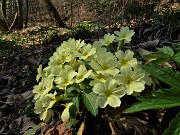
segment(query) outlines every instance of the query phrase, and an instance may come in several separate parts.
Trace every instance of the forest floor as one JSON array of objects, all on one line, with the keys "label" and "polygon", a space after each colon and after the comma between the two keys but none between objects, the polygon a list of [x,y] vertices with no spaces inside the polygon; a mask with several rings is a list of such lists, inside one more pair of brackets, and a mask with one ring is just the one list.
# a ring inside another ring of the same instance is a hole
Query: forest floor
[{"label": "forest floor", "polygon": [[[35,39],[33,45],[15,46],[12,51],[8,52],[0,58],[0,134],[23,134],[23,132],[39,123],[39,116],[34,114],[33,109],[34,105],[32,92],[33,86],[37,84],[36,79],[37,71],[37,67],[41,64],[46,67],[49,58],[60,44],[63,40],[67,40],[68,36],[65,34],[62,36],[55,36],[55,38],[48,38],[39,43]],[[96,118],[87,113],[86,121],[84,122],[85,128],[84,134],[91,135],[95,135],[116,134],[118,133],[122,135],[160,135],[168,126],[168,124],[172,118],[174,118],[177,113],[177,109],[167,109],[165,114],[164,110],[156,111],[152,110],[139,113],[124,115],[119,115],[118,112],[120,108],[113,110],[111,108],[107,108],[108,115],[107,113],[104,117],[101,112]],[[167,31],[168,27],[165,27],[153,30],[151,29],[151,25],[144,23],[134,28],[136,34],[133,38],[132,42],[130,46],[126,46],[122,49],[129,49],[133,50],[137,54],[143,54],[150,51],[155,51],[155,47],[162,47],[162,46],[180,42],[180,38],[178,34],[180,30],[179,28],[171,32]],[[65,124],[60,121],[55,121],[47,125],[42,125],[39,133],[48,135],[49,134],[60,134],[68,135],[73,134],[72,129],[64,130]],[[90,42],[103,36],[105,33],[110,32],[110,33],[114,30],[106,29],[96,32],[89,32],[85,37],[81,37],[87,42],[91,41]],[[19,31],[20,36],[28,35],[30,33],[34,34],[39,32],[35,27],[31,30],[27,30]],[[159,121],[156,116],[162,114],[169,116],[164,119],[160,119],[163,121]],[[76,126],[74,131],[78,130]],[[132,99],[132,103],[136,100]],[[78,39],[78,36],[73,36]],[[123,99],[124,101],[127,99]]]}]

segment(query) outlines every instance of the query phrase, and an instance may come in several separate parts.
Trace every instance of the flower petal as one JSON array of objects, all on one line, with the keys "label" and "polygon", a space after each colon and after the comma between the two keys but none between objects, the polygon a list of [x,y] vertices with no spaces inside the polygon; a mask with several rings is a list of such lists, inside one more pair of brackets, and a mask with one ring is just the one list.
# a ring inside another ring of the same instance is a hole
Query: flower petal
[{"label": "flower petal", "polygon": [[99,95],[104,94],[105,88],[103,83],[97,83],[99,84],[95,84],[93,88],[93,92],[97,94],[101,94]]},{"label": "flower petal", "polygon": [[128,50],[126,51],[125,51],[124,55],[124,59],[127,60],[132,59],[134,54],[135,53],[129,50]]},{"label": "flower petal", "polygon": [[103,96],[104,95],[99,95],[96,100],[96,101],[99,107],[100,105],[101,108],[105,108],[106,107],[108,103],[107,102],[107,97]]},{"label": "flower petal", "polygon": [[111,90],[115,89],[116,85],[117,87],[116,80],[115,79],[109,78],[108,78],[105,83],[105,88],[110,91],[113,91]]},{"label": "flower petal", "polygon": [[67,104],[66,107],[62,113],[61,118],[61,119],[64,123],[66,121],[70,118],[69,111],[69,107],[74,103],[71,102]]},{"label": "flower petal", "polygon": [[116,108],[114,107],[119,107],[121,103],[120,98],[114,95],[110,95],[112,96],[109,96],[106,102],[106,103],[110,105],[110,106]]},{"label": "flower petal", "polygon": [[114,77],[115,78],[118,85],[126,83],[125,82],[125,76],[121,74],[119,74]]}]

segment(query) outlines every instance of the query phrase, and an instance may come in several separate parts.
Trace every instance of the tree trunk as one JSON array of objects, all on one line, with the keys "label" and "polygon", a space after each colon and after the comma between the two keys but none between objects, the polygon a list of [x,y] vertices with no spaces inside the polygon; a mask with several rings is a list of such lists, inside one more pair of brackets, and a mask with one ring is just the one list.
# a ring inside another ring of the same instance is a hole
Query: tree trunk
[{"label": "tree trunk", "polygon": [[18,14],[17,11],[14,17],[13,22],[12,21],[11,25],[9,29],[11,30],[16,27],[17,24],[18,26]]},{"label": "tree trunk", "polygon": [[52,3],[51,0],[43,0],[45,3],[48,10],[53,16],[55,20],[57,25],[64,28],[67,28],[66,24],[63,22],[58,12]]},{"label": "tree trunk", "polygon": [[1,17],[0,18],[0,29],[5,32],[10,31],[7,23],[5,19]]},{"label": "tree trunk", "polygon": [[17,2],[18,6],[18,23],[17,26],[18,24],[17,28],[19,29],[23,29],[23,1],[22,0],[18,0]]},{"label": "tree trunk", "polygon": [[28,19],[29,13],[28,14],[29,10],[29,0],[26,0],[26,13],[25,17],[26,15],[25,22],[25,28],[27,28]]},{"label": "tree trunk", "polygon": [[5,31],[5,32],[9,31],[9,27],[7,22],[5,18],[6,14],[6,0],[2,0],[1,2],[1,6],[0,11],[1,9],[0,14],[0,30]]},{"label": "tree trunk", "polygon": [[2,0],[2,13],[5,19],[7,15],[6,12],[6,7],[7,9],[6,4],[6,0]]}]

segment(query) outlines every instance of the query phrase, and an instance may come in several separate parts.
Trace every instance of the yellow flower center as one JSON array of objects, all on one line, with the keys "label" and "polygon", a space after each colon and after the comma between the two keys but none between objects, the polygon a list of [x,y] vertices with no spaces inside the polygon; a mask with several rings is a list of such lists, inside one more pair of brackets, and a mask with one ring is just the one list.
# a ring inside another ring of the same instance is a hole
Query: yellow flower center
[{"label": "yellow flower center", "polygon": [[40,87],[39,92],[39,93],[43,93],[43,89],[44,91],[43,87]]},{"label": "yellow flower center", "polygon": [[122,35],[122,38],[126,38],[126,35]]},{"label": "yellow flower center", "polygon": [[83,79],[84,77],[84,75],[79,75],[78,77],[79,79]]},{"label": "yellow flower center", "polygon": [[101,74],[100,74],[97,76],[97,80],[101,81],[99,82],[104,82],[105,80],[103,75]]},{"label": "yellow flower center", "polygon": [[132,81],[132,78],[128,77],[125,79],[125,81],[128,85],[132,83],[133,79]]},{"label": "yellow flower center", "polygon": [[128,64],[128,60],[121,60],[121,64],[123,65],[127,65]]},{"label": "yellow flower center", "polygon": [[64,62],[65,61],[67,56],[65,55],[63,55],[61,60]]},{"label": "yellow flower center", "polygon": [[69,83],[69,79],[65,79],[63,83],[66,87]]},{"label": "yellow flower center", "polygon": [[112,95],[112,92],[108,90],[105,92],[105,94],[108,98],[109,97]]},{"label": "yellow flower center", "polygon": [[83,56],[87,56],[88,54],[88,52],[84,52],[83,55]]},{"label": "yellow flower center", "polygon": [[103,65],[102,68],[103,70],[107,70],[109,67],[107,65]]},{"label": "yellow flower center", "polygon": [[110,41],[108,40],[104,43],[108,45],[110,44]]}]

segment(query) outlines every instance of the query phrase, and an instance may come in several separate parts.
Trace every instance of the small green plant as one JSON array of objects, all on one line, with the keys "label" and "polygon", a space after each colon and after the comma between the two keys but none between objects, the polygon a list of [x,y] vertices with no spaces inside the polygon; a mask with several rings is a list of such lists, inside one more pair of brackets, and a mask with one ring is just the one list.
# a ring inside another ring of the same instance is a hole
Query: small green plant
[{"label": "small green plant", "polygon": [[38,30],[41,34],[41,36],[39,38],[41,44],[42,44],[48,41],[53,40],[59,39],[60,33],[60,32],[57,27],[53,26],[40,26],[39,25]]},{"label": "small green plant", "polygon": [[1,31],[0,32],[0,57],[2,57],[11,52],[17,48],[17,44],[18,46],[22,40],[19,38],[18,37],[17,33],[14,33],[8,34]]},{"label": "small green plant", "polygon": [[73,28],[78,31],[78,30],[81,31],[90,31],[99,30],[100,28],[100,26],[96,24],[92,23],[89,21],[84,21],[80,23],[75,25],[74,26]]},{"label": "small green plant", "polygon": [[2,40],[5,44],[6,42],[11,44],[14,45],[22,45],[22,43],[26,42],[24,41],[25,39],[19,36],[18,32],[14,31],[16,32],[13,32],[9,34],[4,33],[4,34],[1,35],[1,42]]},{"label": "small green plant", "polygon": [[23,135],[35,135],[38,130],[40,129],[41,125],[42,124],[37,124],[39,125],[36,125],[32,128],[26,131]]},{"label": "small green plant", "polygon": [[32,102],[32,100],[28,103],[27,104],[23,109],[20,114],[23,116],[25,115],[29,117],[30,116],[34,115],[34,112],[31,110],[33,110],[33,106],[34,106]]},{"label": "small green plant", "polygon": [[29,77],[32,73],[32,71],[31,71],[29,66],[27,65],[23,67],[23,69],[22,73],[23,77]]},{"label": "small green plant", "polygon": [[160,51],[158,52],[153,53],[143,56],[142,59],[155,58],[157,59],[151,62],[154,62],[152,63],[162,64],[164,62],[168,62],[173,60],[174,61],[179,64],[180,64],[180,51],[179,53],[178,48],[174,50],[170,47],[169,46],[165,46],[161,48],[156,48],[156,50]]},{"label": "small green plant", "polygon": [[[70,122],[65,126],[68,128],[75,124],[78,111],[80,106],[83,106],[95,116],[98,114],[98,108],[104,108],[108,105],[112,107],[118,107],[122,104],[120,98],[126,95],[130,95],[135,92],[142,92],[145,88],[145,83],[150,84],[145,80],[151,81],[151,79],[147,73],[143,71],[141,67],[138,66],[138,61],[133,57],[134,53],[132,51],[128,50],[124,52],[119,50],[122,45],[126,43],[130,42],[131,38],[135,33],[127,27],[122,27],[121,32],[116,31],[115,34],[106,34],[103,38],[98,41],[96,41],[92,44],[87,44],[81,40],[70,39],[62,43],[57,49],[53,56],[49,58],[48,66],[43,69],[41,65],[39,66],[38,71],[37,80],[39,84],[34,86],[33,93],[36,95],[34,96],[35,102],[35,113],[40,115],[40,119],[46,122],[50,121],[53,117],[56,106],[62,105],[66,106],[61,116],[61,120]],[[117,42],[117,50],[110,45],[114,42]]]},{"label": "small green plant", "polygon": [[97,24],[92,23],[89,21],[84,21],[80,23],[73,26],[73,32],[72,30],[73,34],[74,36],[75,34],[75,39],[77,37],[78,38],[82,38],[82,39],[86,38],[90,35],[92,35],[90,34],[94,31],[100,30],[102,28]]}]

